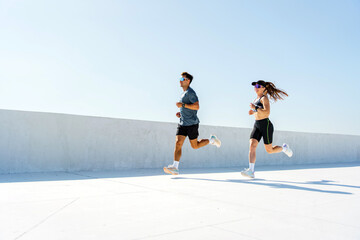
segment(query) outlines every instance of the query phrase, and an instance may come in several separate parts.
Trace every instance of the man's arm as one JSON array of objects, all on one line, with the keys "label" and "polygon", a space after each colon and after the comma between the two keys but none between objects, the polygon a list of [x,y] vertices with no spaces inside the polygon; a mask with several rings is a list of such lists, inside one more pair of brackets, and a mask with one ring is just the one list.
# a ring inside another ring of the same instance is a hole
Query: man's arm
[{"label": "man's arm", "polygon": [[[192,110],[199,110],[199,103],[198,101],[192,104],[184,104],[184,107]],[[183,103],[179,102],[176,103],[176,104],[178,108],[181,108],[183,105]]]},{"label": "man's arm", "polygon": [[185,104],[184,107],[189,109],[192,110],[199,110],[199,101],[197,96],[195,92],[193,91],[192,90],[189,94],[189,99],[191,104]]},{"label": "man's arm", "polygon": [[192,110],[199,110],[199,101],[196,102],[192,104],[185,104],[184,107]]}]

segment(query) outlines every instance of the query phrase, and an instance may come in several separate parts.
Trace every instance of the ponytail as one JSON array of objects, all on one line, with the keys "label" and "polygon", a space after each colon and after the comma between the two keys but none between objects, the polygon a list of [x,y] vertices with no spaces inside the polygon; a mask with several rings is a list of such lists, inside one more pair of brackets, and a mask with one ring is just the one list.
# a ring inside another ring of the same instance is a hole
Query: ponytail
[{"label": "ponytail", "polygon": [[276,86],[271,82],[266,82],[266,87],[265,85],[266,92],[275,103],[278,100],[283,100],[284,97],[289,95],[284,91],[276,88]]}]

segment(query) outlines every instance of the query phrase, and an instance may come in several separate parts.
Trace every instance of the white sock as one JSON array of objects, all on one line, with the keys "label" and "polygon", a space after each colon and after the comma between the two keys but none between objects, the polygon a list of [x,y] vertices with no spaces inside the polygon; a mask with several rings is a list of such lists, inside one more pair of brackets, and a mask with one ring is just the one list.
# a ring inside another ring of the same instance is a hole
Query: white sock
[{"label": "white sock", "polygon": [[179,161],[175,161],[174,159],[173,166],[174,167],[178,169],[179,163]]},{"label": "white sock", "polygon": [[249,168],[250,168],[253,173],[254,171],[255,163],[249,163]]}]

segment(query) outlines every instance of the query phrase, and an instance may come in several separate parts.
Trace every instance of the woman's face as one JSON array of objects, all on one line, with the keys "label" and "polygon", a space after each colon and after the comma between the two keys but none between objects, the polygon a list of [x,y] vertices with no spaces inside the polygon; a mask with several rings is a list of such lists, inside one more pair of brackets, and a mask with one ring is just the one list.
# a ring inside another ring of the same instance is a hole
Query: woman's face
[{"label": "woman's face", "polygon": [[265,89],[262,85],[256,84],[254,87],[255,92],[258,94],[262,94],[263,93]]}]

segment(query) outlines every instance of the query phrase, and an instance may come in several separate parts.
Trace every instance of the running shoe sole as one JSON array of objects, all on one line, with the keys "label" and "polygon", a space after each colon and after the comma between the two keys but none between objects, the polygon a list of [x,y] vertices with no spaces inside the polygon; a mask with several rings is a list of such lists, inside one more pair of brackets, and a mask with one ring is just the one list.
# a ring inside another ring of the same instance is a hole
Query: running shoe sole
[{"label": "running shoe sole", "polygon": [[163,169],[165,173],[173,175],[178,175],[179,173],[174,172],[170,170],[166,167],[163,168]]},{"label": "running shoe sole", "polygon": [[241,175],[245,177],[253,179],[254,177],[248,175],[242,172],[241,171]]}]

